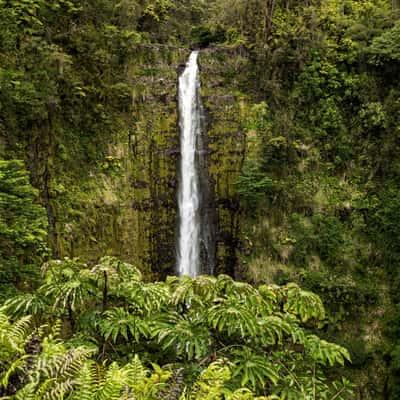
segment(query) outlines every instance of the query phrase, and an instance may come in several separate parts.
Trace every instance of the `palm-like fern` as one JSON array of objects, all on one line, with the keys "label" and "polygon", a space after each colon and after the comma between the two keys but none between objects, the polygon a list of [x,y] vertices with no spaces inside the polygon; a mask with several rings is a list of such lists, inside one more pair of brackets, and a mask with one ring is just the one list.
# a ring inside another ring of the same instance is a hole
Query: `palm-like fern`
[{"label": "palm-like fern", "polygon": [[281,398],[290,400],[307,399],[329,399],[346,400],[353,399],[353,385],[346,379],[330,382],[326,378],[321,368],[318,368],[318,363],[311,357],[304,357],[299,353],[285,349],[281,351],[272,353],[271,356],[278,369],[280,377],[278,384],[273,387],[272,391]]},{"label": "palm-like fern", "polygon": [[168,281],[172,290],[173,290],[171,301],[172,305],[185,304],[190,305],[197,302],[201,302],[203,304],[212,300],[216,295],[216,278],[211,276],[201,275],[194,279],[188,276],[184,276],[180,278],[170,279]]},{"label": "palm-like fern", "polygon": [[42,295],[38,292],[32,293],[25,293],[11,298],[6,301],[5,306],[8,312],[14,316],[31,315],[40,315],[46,312],[48,308],[47,298]]},{"label": "palm-like fern", "polygon": [[344,365],[345,360],[350,361],[350,355],[348,350],[336,344],[328,342],[319,338],[318,336],[314,335],[308,335],[306,339],[306,350],[308,354],[315,362],[320,363],[324,365],[328,365],[332,366],[336,364]]},{"label": "palm-like fern", "polygon": [[219,296],[233,296],[241,298],[245,298],[252,294],[256,294],[257,290],[249,284],[247,283],[234,281],[230,276],[222,274],[218,276],[215,284],[215,287]]},{"label": "palm-like fern", "polygon": [[107,272],[108,275],[118,277],[121,279],[127,279],[137,281],[142,281],[142,275],[139,269],[138,269],[131,264],[123,262],[112,256],[105,256],[100,259],[98,264],[90,271],[95,274],[96,274],[101,278],[103,272]]},{"label": "palm-like fern", "polygon": [[278,343],[282,345],[284,337],[290,334],[291,330],[291,325],[278,315],[273,315],[262,318],[259,318],[258,321],[260,331],[261,343],[265,346],[269,346]]},{"label": "palm-like fern", "polygon": [[228,336],[239,335],[243,338],[250,336],[256,336],[259,332],[259,325],[256,317],[254,313],[244,302],[237,298],[233,297],[228,297],[230,298],[217,300],[217,303],[210,308],[207,312],[207,319],[210,326],[220,332],[226,332]]},{"label": "palm-like fern", "polygon": [[125,292],[125,298],[134,306],[135,310],[141,314],[148,315],[160,310],[160,309],[168,304],[170,300],[170,296],[169,287],[164,283],[159,282],[155,283],[145,283],[138,281],[128,281],[120,283],[118,290]]},{"label": "palm-like fern", "polygon": [[83,264],[76,260],[66,259],[64,261],[56,260],[51,261],[45,264],[42,269],[45,277],[45,284],[39,290],[44,296],[53,299],[53,308],[60,307],[74,311],[83,306],[88,298],[96,294],[91,275],[85,264]]},{"label": "palm-like fern", "polygon": [[234,355],[233,364],[234,362],[233,377],[239,377],[240,379],[241,386],[250,385],[254,390],[259,386],[263,387],[268,381],[277,384],[279,380],[279,371],[275,365],[269,361],[269,359],[263,355],[257,353],[247,346],[243,346],[235,349],[229,354]]},{"label": "palm-like fern", "polygon": [[107,311],[103,314],[105,318],[101,319],[98,323],[101,332],[105,339],[111,338],[115,343],[120,335],[124,340],[128,340],[128,336],[135,339],[138,343],[141,337],[148,337],[149,333],[149,327],[148,322],[138,317],[131,314],[122,308],[118,307]]},{"label": "palm-like fern", "polygon": [[165,315],[161,315],[153,322],[153,334],[162,346],[164,350],[169,349],[175,350],[178,355],[182,355],[189,360],[199,359],[205,356],[208,352],[210,348],[211,340],[210,332],[203,320],[198,318],[193,314],[183,316],[176,312],[171,312]]},{"label": "palm-like fern", "polygon": [[99,263],[89,271],[95,280],[98,287],[102,292],[102,306],[104,312],[107,307],[110,294],[115,295],[118,297],[129,297],[124,287],[125,282],[140,282],[142,278],[140,271],[132,265],[127,263],[121,262],[116,257],[106,256],[101,258]]}]

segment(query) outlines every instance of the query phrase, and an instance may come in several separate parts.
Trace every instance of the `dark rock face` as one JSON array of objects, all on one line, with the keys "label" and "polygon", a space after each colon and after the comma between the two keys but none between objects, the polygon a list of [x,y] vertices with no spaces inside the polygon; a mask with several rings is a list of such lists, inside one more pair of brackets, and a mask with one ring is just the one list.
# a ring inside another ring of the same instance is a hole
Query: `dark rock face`
[{"label": "dark rock face", "polygon": [[[73,206],[68,209],[64,201],[54,201],[55,231],[58,235],[57,242],[60,257],[78,255],[89,262],[96,262],[101,255],[111,254],[137,266],[151,279],[163,279],[166,275],[175,273],[175,228],[177,209],[177,166],[179,158],[179,134],[177,119],[176,94],[177,90],[176,71],[190,53],[187,49],[160,49],[143,47],[139,49],[126,64],[126,78],[132,89],[130,110],[120,114],[118,134],[110,136],[99,154],[104,154],[105,161],[101,162],[101,155],[97,166],[86,171],[71,170],[51,176],[68,188]],[[66,221],[71,227],[69,236],[65,235]]]},{"label": "dark rock face", "polygon": [[[176,257],[176,237],[179,143],[177,96],[177,75],[190,54],[188,49],[158,49],[144,47],[136,50],[126,61],[123,80],[129,87],[129,104],[120,107],[112,114],[117,124],[109,135],[97,136],[88,140],[75,131],[55,137],[53,132],[62,121],[54,120],[48,122],[48,126],[31,128],[34,133],[26,144],[27,154],[20,157],[27,159],[33,185],[39,189],[41,200],[48,214],[50,239],[53,255],[61,258],[78,256],[89,263],[95,263],[103,255],[114,255],[137,266],[151,279],[163,279],[166,275],[175,273]],[[203,125],[202,134],[198,139],[197,163],[200,172],[201,196],[201,272],[206,273],[233,272],[236,264],[236,250],[240,229],[238,208],[231,206],[236,203],[235,182],[241,167],[244,148],[240,126],[240,106],[234,82],[229,82],[226,77],[234,61],[233,57],[202,49],[199,56],[200,68]],[[96,109],[100,116],[105,111],[99,103]],[[86,162],[90,154],[91,163]]]},{"label": "dark rock face", "polygon": [[215,200],[214,186],[209,171],[210,165],[208,136],[207,131],[207,120],[204,108],[201,99],[201,94],[198,92],[198,102],[200,109],[200,113],[202,117],[201,122],[201,134],[198,138],[197,145],[197,161],[199,174],[200,192],[200,221],[201,225],[200,238],[200,243],[201,273],[214,274],[216,270],[216,242],[217,220],[217,216]]},{"label": "dark rock face", "polygon": [[[238,263],[237,253],[240,241],[240,209],[235,187],[236,182],[241,170],[245,151],[245,137],[241,128],[242,120],[242,113],[241,108],[245,101],[238,89],[238,84],[230,78],[235,75],[237,58],[222,50],[218,53],[207,49],[200,52],[199,61],[201,74],[204,123],[206,132],[203,136],[199,147],[201,175],[206,190],[203,194],[202,211],[207,229],[203,233],[205,245],[210,243],[211,251],[205,252],[204,256],[211,267],[212,273],[226,273],[235,277]],[[215,255],[215,259],[207,259],[207,255]]]}]

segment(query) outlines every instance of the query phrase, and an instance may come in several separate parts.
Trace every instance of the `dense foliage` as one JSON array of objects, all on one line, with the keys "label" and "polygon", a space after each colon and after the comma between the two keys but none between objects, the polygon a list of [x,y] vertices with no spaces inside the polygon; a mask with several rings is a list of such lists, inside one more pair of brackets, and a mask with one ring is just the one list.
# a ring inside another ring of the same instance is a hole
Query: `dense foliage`
[{"label": "dense foliage", "polygon": [[44,209],[36,203],[37,193],[30,184],[28,174],[21,160],[12,160],[8,161],[0,160],[0,283],[0,296],[4,298],[17,288],[25,290],[32,287],[39,276],[36,266],[42,263],[48,252],[46,243],[47,231],[47,223]]},{"label": "dense foliage", "polygon": [[43,266],[44,281],[37,291],[9,299],[0,311],[0,394],[15,399],[135,399],[255,399],[256,394],[265,399],[347,399],[352,397],[352,384],[335,374],[326,382],[327,366],[343,365],[350,356],[346,349],[321,339],[310,330],[325,319],[325,312],[321,300],[313,293],[302,290],[293,283],[282,287],[262,285],[257,289],[246,283],[236,282],[227,276],[171,277],[165,282],[145,283],[137,269],[112,257],[104,257],[99,264],[91,269],[76,260],[51,261]]}]

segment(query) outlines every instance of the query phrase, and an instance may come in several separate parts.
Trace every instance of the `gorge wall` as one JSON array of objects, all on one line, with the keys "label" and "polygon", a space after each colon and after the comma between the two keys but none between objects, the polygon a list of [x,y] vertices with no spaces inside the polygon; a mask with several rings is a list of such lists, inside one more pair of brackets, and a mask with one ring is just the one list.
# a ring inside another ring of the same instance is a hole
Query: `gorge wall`
[{"label": "gorge wall", "polygon": [[127,62],[125,72],[130,91],[127,96],[129,111],[121,113],[119,130],[109,137],[104,149],[103,159],[88,171],[85,177],[74,182],[74,176],[78,171],[62,171],[53,179],[69,187],[70,207],[65,207],[65,199],[54,198],[58,244],[60,256],[76,256],[93,263],[103,254],[116,255],[138,266],[151,276],[158,277],[174,271],[175,261],[175,234],[176,215],[177,165],[179,157],[179,136],[177,130],[176,88],[178,66],[187,56],[187,50],[155,47],[137,49],[132,60]]},{"label": "gorge wall", "polygon": [[[179,147],[177,99],[177,85],[180,68],[190,53],[188,49],[165,46],[138,46],[125,61],[123,80],[113,84],[114,105],[110,105],[114,119],[112,127],[102,126],[110,131],[87,137],[85,132],[69,132],[57,131],[63,122],[61,116],[35,129],[37,134],[31,135],[24,151],[18,154],[27,160],[34,185],[39,189],[42,201],[48,212],[50,238],[54,254],[58,257],[77,257],[94,264],[102,255],[115,255],[138,266],[152,279],[175,273]],[[239,207],[235,184],[243,162],[245,142],[241,124],[243,97],[236,89],[235,72],[238,63],[228,52],[207,50],[200,53],[201,93],[204,105],[204,133],[199,144],[202,196],[203,237],[214,237],[208,245],[213,247],[209,253],[216,260],[204,260],[205,251],[202,252],[203,265],[210,262],[216,266],[216,271],[235,275],[236,255],[239,239]],[[97,119],[106,118],[106,105],[97,104]]]}]

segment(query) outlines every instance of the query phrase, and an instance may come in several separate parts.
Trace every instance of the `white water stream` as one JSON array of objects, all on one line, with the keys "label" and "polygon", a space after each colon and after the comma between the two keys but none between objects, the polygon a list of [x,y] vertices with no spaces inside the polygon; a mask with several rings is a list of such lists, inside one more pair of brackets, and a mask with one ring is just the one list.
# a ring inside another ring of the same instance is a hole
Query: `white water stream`
[{"label": "white water stream", "polygon": [[200,86],[199,75],[199,71],[197,61],[198,51],[193,51],[190,56],[185,69],[179,78],[179,116],[181,151],[180,184],[178,197],[179,217],[179,236],[177,260],[177,267],[179,276],[186,275],[193,277],[199,275],[200,255],[200,229],[199,206],[200,201],[199,196],[199,177],[196,164],[196,148],[197,138],[201,133],[201,120],[199,100],[199,90]]}]

